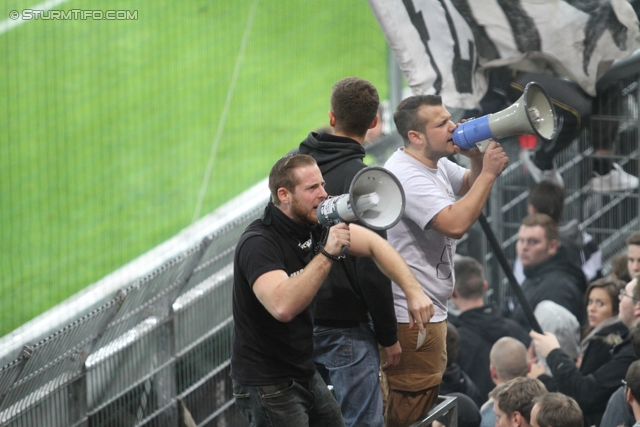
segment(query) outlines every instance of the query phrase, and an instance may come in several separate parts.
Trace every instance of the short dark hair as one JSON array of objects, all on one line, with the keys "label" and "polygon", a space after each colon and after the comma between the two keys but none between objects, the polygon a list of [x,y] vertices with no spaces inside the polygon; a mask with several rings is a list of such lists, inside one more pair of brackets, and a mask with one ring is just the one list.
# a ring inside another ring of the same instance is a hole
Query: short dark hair
[{"label": "short dark hair", "polygon": [[367,81],[356,77],[349,77],[338,81],[333,85],[330,102],[332,112],[336,115],[336,120],[335,129],[348,135],[360,136],[364,136],[376,117],[379,106],[379,95],[374,85]]},{"label": "short dark hair", "polygon": [[612,307],[612,315],[617,315],[619,312],[619,295],[620,289],[625,288],[625,283],[620,280],[613,278],[602,278],[591,282],[588,287],[585,293],[585,307],[588,305],[589,295],[593,289],[597,288],[603,290],[607,293],[610,298]]},{"label": "short dark hair", "polygon": [[484,271],[482,266],[478,261],[471,257],[465,256],[455,257],[454,263],[455,281],[455,289],[458,296],[463,299],[474,299],[483,297],[484,293]]},{"label": "short dark hair", "polygon": [[497,403],[499,408],[509,416],[517,411],[530,425],[530,416],[533,405],[533,399],[548,392],[544,385],[540,380],[523,377],[518,377],[497,386],[489,393],[489,397],[493,398]]},{"label": "short dark hair", "polygon": [[640,245],[640,231],[637,231],[633,233],[626,239],[626,244],[627,246],[632,245]]},{"label": "short dark hair", "polygon": [[528,203],[534,208],[536,212],[546,214],[559,223],[561,222],[564,207],[565,195],[564,188],[554,182],[548,181],[542,181],[531,187],[528,199]]},{"label": "short dark hair", "polygon": [[585,424],[582,412],[578,404],[573,398],[558,392],[544,394],[533,399],[533,404],[539,404],[539,409],[537,413],[536,420],[539,427],[581,427]]},{"label": "short dark hair", "polygon": [[296,168],[312,165],[317,165],[316,160],[311,156],[304,154],[288,154],[277,161],[272,168],[269,175],[268,183],[271,194],[272,202],[277,206],[281,205],[277,194],[279,188],[284,188],[293,193],[298,182],[295,173]]},{"label": "short dark hair", "polygon": [[538,213],[529,215],[522,220],[521,225],[526,227],[541,226],[544,230],[545,236],[548,241],[555,240],[559,241],[559,231],[557,222],[552,219],[549,215],[542,213]]},{"label": "short dark hair", "polygon": [[628,269],[628,254],[619,254],[610,259],[611,274],[615,276],[618,279],[626,283],[631,282],[631,276]]},{"label": "short dark hair", "polygon": [[422,131],[427,123],[418,113],[419,109],[422,105],[431,106],[439,106],[443,105],[441,95],[417,95],[405,98],[397,107],[393,117],[398,133],[401,135],[406,147],[409,143],[408,131]]},{"label": "short dark hair", "polygon": [[629,367],[625,376],[625,380],[627,384],[627,386],[631,391],[631,393],[636,400],[636,401],[640,402],[640,360],[635,360]]}]

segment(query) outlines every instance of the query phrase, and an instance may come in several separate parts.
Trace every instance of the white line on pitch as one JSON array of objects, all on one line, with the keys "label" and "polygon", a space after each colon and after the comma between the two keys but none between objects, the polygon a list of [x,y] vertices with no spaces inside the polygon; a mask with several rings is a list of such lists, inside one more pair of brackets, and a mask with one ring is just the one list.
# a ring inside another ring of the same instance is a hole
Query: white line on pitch
[{"label": "white line on pitch", "polygon": [[[23,20],[21,15],[18,19],[7,18],[0,22],[0,35],[26,22],[28,22],[31,20]],[[47,0],[47,1],[27,9],[32,10],[47,11],[52,9],[63,3],[69,0]],[[17,10],[17,12],[21,13],[21,10]]]},{"label": "white line on pitch", "polygon": [[213,142],[208,164],[204,175],[192,220],[192,224],[199,218],[202,205],[211,174],[213,166],[216,156],[219,143],[221,139],[226,121],[227,114],[230,107],[245,51],[251,31],[259,0],[255,0],[250,11],[240,48],[237,58],[232,78],[223,110],[218,126],[217,132]]}]

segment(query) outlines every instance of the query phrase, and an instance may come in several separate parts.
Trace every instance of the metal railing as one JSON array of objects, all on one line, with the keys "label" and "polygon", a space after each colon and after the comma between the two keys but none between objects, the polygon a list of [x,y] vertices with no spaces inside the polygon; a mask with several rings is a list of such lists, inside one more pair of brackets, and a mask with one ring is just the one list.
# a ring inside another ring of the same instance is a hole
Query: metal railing
[{"label": "metal railing", "polygon": [[410,427],[426,427],[430,425],[435,421],[441,419],[443,416],[446,417],[446,421],[445,425],[448,427],[457,427],[457,418],[458,414],[457,403],[457,397],[445,395],[443,396],[438,396],[436,404],[425,418],[417,422],[413,423]]},{"label": "metal railing", "polygon": [[[640,124],[639,108],[640,102],[640,51],[618,64],[600,82],[608,89],[621,92],[620,104],[602,108],[590,118],[587,125],[569,148],[558,154],[555,159],[564,181],[566,196],[564,214],[564,220],[578,219],[581,230],[590,234],[598,245],[602,253],[604,276],[611,270],[608,261],[615,255],[626,252],[625,240],[628,235],[640,229],[640,196],[637,188],[605,193],[594,193],[589,186],[589,180],[592,176],[591,163],[594,153],[591,143],[591,124],[595,121],[619,121],[618,131],[612,144],[614,151],[608,158],[620,165],[630,174],[638,176],[640,168],[640,137],[638,131]],[[492,228],[495,232],[508,259],[515,260],[515,245],[520,222],[527,214],[527,204],[528,190],[534,182],[518,159],[519,143],[515,141],[503,144],[513,162],[497,181],[488,204]],[[506,277],[485,241],[478,251],[469,254],[484,261],[492,292],[491,299],[503,308],[511,295]]]},{"label": "metal railing", "polygon": [[[268,198],[267,185],[263,184],[224,215],[224,222],[217,216],[215,227],[199,224],[189,232],[189,238],[158,257],[149,273],[134,280],[123,280],[131,275],[114,275],[106,297],[97,298],[79,309],[76,298],[68,301],[10,336],[1,348],[14,357],[0,371],[0,426],[25,427],[60,426],[170,426],[189,421],[198,426],[243,426],[248,424],[235,410],[229,374],[232,327],[231,301],[233,252],[240,235],[248,223],[260,215]],[[581,227],[593,235],[607,259],[624,249],[624,238],[638,227],[640,202],[637,189],[607,194],[593,194],[588,190],[586,161],[592,153],[586,132],[557,158],[567,189],[566,215],[580,218]],[[525,215],[527,190],[532,182],[518,161],[514,161],[497,182],[487,209],[492,226],[508,257],[513,260],[515,236],[520,219]],[[624,93],[624,109],[616,146],[622,151],[614,158],[628,170],[637,174],[640,145],[638,134],[638,73],[617,78],[612,84]],[[472,228],[479,238],[463,239],[460,249],[485,261],[494,287],[493,297],[502,303],[508,295],[504,279],[480,233]],[[443,396],[429,416],[413,426],[422,426],[445,414],[449,414],[450,426],[455,426],[456,398]],[[79,312],[84,313],[66,322],[67,326],[49,331],[59,321]],[[512,143],[510,150],[517,150],[517,145]],[[14,348],[19,337],[22,345]],[[45,333],[44,339],[33,339]]]},{"label": "metal railing", "polygon": [[203,238],[199,243],[180,253],[146,275],[118,291],[115,296],[61,330],[31,346],[25,346],[19,356],[0,370],[0,426],[164,426],[177,425],[187,412],[197,425],[245,425],[235,411],[229,376],[232,323],[231,304],[233,251],[240,235],[248,223],[260,215],[269,196],[265,186],[257,198],[254,193],[251,205],[243,204],[226,224]]}]

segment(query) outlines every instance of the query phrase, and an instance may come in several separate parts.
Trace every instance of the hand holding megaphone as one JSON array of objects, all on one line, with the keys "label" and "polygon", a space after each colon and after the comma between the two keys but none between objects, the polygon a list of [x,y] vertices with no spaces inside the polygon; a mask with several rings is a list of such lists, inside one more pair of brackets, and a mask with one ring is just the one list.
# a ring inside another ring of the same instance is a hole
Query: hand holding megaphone
[{"label": "hand holding megaphone", "polygon": [[[353,222],[358,221],[365,226],[377,230],[385,230],[390,228],[398,222],[404,212],[405,204],[405,196],[401,185],[397,178],[389,171],[381,167],[372,166],[360,170],[352,180],[349,193],[327,198],[317,208],[317,215],[319,223],[325,226],[330,226],[344,222]],[[348,245],[343,245],[341,255],[345,254],[348,249]]]},{"label": "hand holding megaphone", "polygon": [[389,171],[381,167],[374,166],[361,169],[351,182],[349,193],[327,198],[317,208],[317,215],[319,223],[326,226],[330,226],[342,222],[352,222],[359,221],[364,226],[377,230],[385,230],[392,227],[400,220],[405,208],[405,196],[401,185],[397,178]]},{"label": "hand holding megaphone", "polygon": [[509,107],[499,112],[472,119],[468,119],[457,127],[453,134],[453,143],[465,151],[478,147],[483,152],[489,144],[488,139],[498,139],[509,136],[527,133],[534,134],[546,141],[551,141],[555,138],[557,129],[557,119],[552,102],[542,87],[537,82],[531,82],[526,85],[523,95]]},{"label": "hand holding megaphone", "polygon": [[343,257],[346,253],[350,246],[350,230],[348,224],[344,223],[337,223],[330,228],[325,242],[323,248],[326,252],[335,257]]},{"label": "hand holding megaphone", "polygon": [[482,167],[483,170],[493,175],[497,178],[504,170],[508,166],[509,159],[503,147],[496,141],[490,140],[485,150],[483,158]]}]

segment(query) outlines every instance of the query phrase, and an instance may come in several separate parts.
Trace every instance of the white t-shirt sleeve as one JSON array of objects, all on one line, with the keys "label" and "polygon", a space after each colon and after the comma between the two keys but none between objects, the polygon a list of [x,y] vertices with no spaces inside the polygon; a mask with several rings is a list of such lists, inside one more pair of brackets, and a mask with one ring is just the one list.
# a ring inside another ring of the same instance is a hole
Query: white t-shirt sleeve
[{"label": "white t-shirt sleeve", "polygon": [[455,194],[457,194],[460,192],[467,169],[451,161],[446,158],[442,158],[437,165],[445,171],[449,181]]},{"label": "white t-shirt sleeve", "polygon": [[403,185],[407,202],[405,210],[405,216],[417,224],[425,231],[429,223],[435,215],[455,202],[455,195],[461,188],[466,169],[446,159],[441,159],[437,170],[428,168],[424,165],[422,170],[418,167],[408,168]]}]

